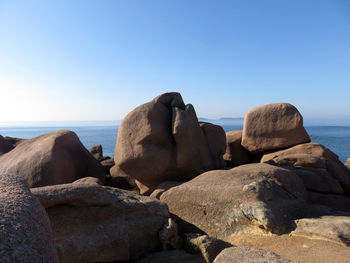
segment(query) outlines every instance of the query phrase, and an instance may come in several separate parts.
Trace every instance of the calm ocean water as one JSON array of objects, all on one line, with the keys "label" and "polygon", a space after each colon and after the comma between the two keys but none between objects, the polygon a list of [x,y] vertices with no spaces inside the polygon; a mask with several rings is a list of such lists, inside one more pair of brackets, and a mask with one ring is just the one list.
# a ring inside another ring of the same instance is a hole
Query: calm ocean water
[{"label": "calm ocean water", "polygon": [[[99,144],[103,145],[104,156],[113,156],[117,133],[118,129],[118,125],[90,126],[79,125],[75,126],[65,125],[60,126],[60,122],[54,125],[46,126],[0,126],[0,134],[3,136],[8,136],[22,138],[32,138],[41,134],[54,131],[61,129],[67,129],[73,131],[77,134],[84,145],[88,149],[94,145]],[[306,123],[306,129],[312,138],[312,142],[316,142],[324,145],[337,154],[342,162],[345,162],[350,156],[350,126],[334,126],[320,125],[322,126],[312,125],[308,126]],[[235,120],[237,121],[224,122],[215,122],[223,127],[225,131],[238,130],[243,128],[243,124],[242,120]]]}]

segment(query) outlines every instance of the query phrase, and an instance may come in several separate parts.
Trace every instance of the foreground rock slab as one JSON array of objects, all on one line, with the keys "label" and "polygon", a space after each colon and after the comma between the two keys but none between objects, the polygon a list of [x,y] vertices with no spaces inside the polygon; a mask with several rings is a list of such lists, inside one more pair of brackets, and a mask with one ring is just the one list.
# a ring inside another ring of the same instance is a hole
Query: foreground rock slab
[{"label": "foreground rock slab", "polygon": [[340,244],[350,246],[350,216],[323,216],[316,218],[305,218],[296,220],[296,229],[290,234],[294,235],[303,236],[310,238],[319,239],[336,242]]},{"label": "foreground rock slab", "polygon": [[257,154],[276,149],[280,149],[289,147],[303,143],[310,142],[310,138],[303,126],[303,119],[300,113],[293,105],[286,103],[277,103],[273,104],[269,104],[254,108],[247,112],[244,119],[244,124],[242,138],[242,146],[244,147],[252,153]]},{"label": "foreground rock slab", "polygon": [[52,233],[48,217],[44,209],[40,204],[36,197],[33,196],[23,178],[18,176],[5,174],[0,176],[0,262],[58,262],[57,256],[52,238]]},{"label": "foreground rock slab", "polygon": [[344,263],[350,261],[350,248],[336,243],[318,239],[312,239],[300,236],[282,235],[278,236],[272,235],[262,235],[240,234],[232,237],[230,241],[234,246],[242,246],[265,249],[273,252],[283,257],[299,263]]},{"label": "foreground rock slab", "polygon": [[219,126],[207,123],[199,123],[193,106],[189,104],[185,105],[179,93],[165,93],[151,101],[138,107],[128,114],[123,120],[120,126],[118,133],[114,157],[115,163],[125,174],[134,178],[142,194],[150,194],[162,181],[186,181],[191,179],[203,172],[214,169],[224,168],[224,162],[221,156],[225,153],[226,142],[225,131]]},{"label": "foreground rock slab", "polygon": [[21,141],[14,149],[0,156],[0,174],[13,173],[18,175],[24,178],[30,187],[36,187],[66,183],[70,183],[80,178],[89,176],[98,178],[104,182],[105,173],[103,168],[93,156],[88,151],[82,144],[75,133],[67,130],[61,130],[55,132],[44,134],[34,138]]},{"label": "foreground rock slab", "polygon": [[234,234],[242,232],[269,232],[281,234],[291,230],[294,226],[293,217],[300,216],[306,205],[303,198],[305,194],[305,188],[300,178],[295,174],[285,169],[266,164],[247,164],[228,170],[217,170],[204,173],[190,181],[169,189],[160,196],[160,200],[168,205],[169,211],[188,223],[192,224],[209,235],[220,239],[227,240]]},{"label": "foreground rock slab", "polygon": [[243,247],[233,247],[231,248],[226,248],[218,255],[214,261],[214,263],[253,263],[251,262],[258,263],[291,263],[293,262],[280,256],[274,253],[267,250],[255,248]]},{"label": "foreground rock slab", "polygon": [[132,192],[96,184],[74,183],[61,185],[33,188],[32,191],[46,209],[50,219],[60,262],[103,262],[129,260],[134,260],[142,257],[161,248],[161,244],[159,240],[159,232],[168,222],[169,214],[166,205],[153,198],[139,195]]}]

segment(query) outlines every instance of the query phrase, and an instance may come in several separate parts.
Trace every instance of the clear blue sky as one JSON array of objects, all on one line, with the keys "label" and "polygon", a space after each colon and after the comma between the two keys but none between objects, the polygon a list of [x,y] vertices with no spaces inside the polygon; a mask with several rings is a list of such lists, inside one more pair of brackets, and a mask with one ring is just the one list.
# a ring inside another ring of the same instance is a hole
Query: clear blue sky
[{"label": "clear blue sky", "polygon": [[164,92],[177,91],[182,93],[185,103],[193,103],[198,116],[211,118],[243,116],[252,107],[275,102],[288,102],[297,106],[305,118],[329,118],[350,119],[350,0],[275,0],[235,1],[171,0],[77,1],[73,0],[33,1],[0,0],[0,121],[83,120],[110,120],[121,119],[135,107]]}]

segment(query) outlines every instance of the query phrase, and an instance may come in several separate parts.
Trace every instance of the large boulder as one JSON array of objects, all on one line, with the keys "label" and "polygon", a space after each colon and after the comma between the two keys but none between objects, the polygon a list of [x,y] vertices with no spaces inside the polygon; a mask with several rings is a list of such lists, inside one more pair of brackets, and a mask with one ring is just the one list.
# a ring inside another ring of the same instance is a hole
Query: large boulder
[{"label": "large boulder", "polygon": [[57,256],[52,238],[52,233],[50,223],[47,215],[43,207],[41,206],[36,197],[33,196],[23,178],[15,175],[4,174],[0,176],[0,262],[58,262]]},{"label": "large boulder", "polygon": [[345,167],[343,163],[339,160],[337,155],[322,145],[317,143],[308,143],[295,146],[288,149],[278,151],[266,154],[262,157],[261,162],[281,166],[292,167],[294,172],[298,174],[304,182],[305,186],[310,190],[320,192],[342,194],[350,195],[350,170]]},{"label": "large boulder", "polygon": [[215,259],[213,263],[271,263],[291,263],[293,262],[282,257],[281,256],[267,250],[257,248],[241,247],[232,247],[224,249]]},{"label": "large boulder", "polygon": [[124,119],[120,126],[118,133],[114,157],[116,165],[126,174],[136,179],[138,185],[142,194],[150,194],[162,181],[186,181],[191,179],[203,172],[213,169],[221,168],[225,165],[222,158],[225,148],[225,134],[221,127],[215,125],[199,123],[194,109],[192,105],[185,105],[179,93],[166,93],[145,104],[138,107],[128,114]]},{"label": "large boulder", "polygon": [[306,192],[303,183],[299,177],[289,170],[266,164],[247,164],[228,170],[217,170],[204,173],[190,181],[169,189],[161,195],[160,200],[168,205],[169,211],[188,223],[192,224],[211,236],[226,240],[235,234],[244,232],[259,233],[271,232],[278,234],[287,232],[294,227],[294,217],[300,216],[299,212],[306,205],[303,198]]},{"label": "large boulder", "polygon": [[169,213],[166,205],[153,198],[142,196],[132,192],[95,184],[74,183],[69,184],[41,187],[32,189],[33,194],[38,197],[41,203],[46,209],[50,219],[60,262],[105,262],[129,260],[134,260],[142,257],[161,248],[161,243],[159,239],[159,232],[163,229],[164,225],[168,226]]},{"label": "large boulder", "polygon": [[226,132],[226,151],[223,157],[224,161],[230,166],[236,166],[246,164],[250,162],[252,158],[251,154],[241,145],[242,137],[242,131],[240,130],[234,130],[236,131],[232,131]]},{"label": "large boulder", "polygon": [[8,141],[4,139],[4,137],[0,135],[0,156],[10,151],[14,148]]},{"label": "large boulder", "polygon": [[36,187],[66,183],[69,183],[81,178],[90,176],[99,178],[104,182],[105,173],[103,167],[94,158],[82,144],[75,133],[67,130],[62,130],[41,135],[32,139],[27,139],[20,142],[14,149],[7,153],[0,156],[0,174],[13,173],[23,177],[27,182],[30,187]]},{"label": "large boulder", "polygon": [[310,138],[303,126],[303,119],[300,113],[293,105],[286,103],[276,103],[262,106],[251,109],[245,116],[244,121],[244,125],[242,137],[242,146],[244,147],[252,153],[257,154],[272,150],[290,147],[302,143],[310,142]]}]

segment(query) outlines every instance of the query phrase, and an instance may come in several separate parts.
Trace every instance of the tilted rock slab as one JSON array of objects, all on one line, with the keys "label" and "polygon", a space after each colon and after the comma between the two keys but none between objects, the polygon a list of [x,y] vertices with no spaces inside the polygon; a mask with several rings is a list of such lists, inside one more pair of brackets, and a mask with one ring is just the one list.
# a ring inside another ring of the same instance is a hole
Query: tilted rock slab
[{"label": "tilted rock slab", "polygon": [[305,205],[303,197],[306,191],[302,181],[296,174],[285,169],[266,164],[247,164],[228,170],[217,170],[204,173],[190,181],[170,189],[161,195],[160,200],[168,205],[169,211],[183,220],[192,224],[211,236],[227,240],[234,234],[245,232],[260,233],[270,232],[280,234],[287,232],[294,227],[293,217],[298,215]]},{"label": "tilted rock slab", "polygon": [[103,167],[99,163],[88,151],[82,144],[75,133],[67,130],[62,130],[41,135],[32,139],[27,139],[22,141],[12,150],[0,156],[0,174],[12,173],[20,176],[24,178],[30,187],[36,187],[66,183],[70,183],[83,177],[96,177],[103,181],[105,176]]},{"label": "tilted rock slab", "polygon": [[214,263],[271,263],[291,263],[293,262],[280,256],[274,253],[267,250],[255,248],[243,247],[233,247],[225,249],[218,255],[214,261]]},{"label": "tilted rock slab", "polygon": [[317,143],[307,143],[291,147],[291,148],[266,154],[262,157],[261,162],[281,166],[287,166],[297,168],[292,170],[298,174],[303,181],[306,187],[307,188],[314,191],[328,193],[345,194],[350,195],[350,170],[346,168],[344,164],[339,160],[337,155],[322,145]]},{"label": "tilted rock slab", "polygon": [[75,183],[35,188],[31,190],[46,209],[50,219],[60,262],[105,262],[137,259],[162,247],[159,239],[159,232],[168,222],[169,214],[166,205],[153,198],[139,195],[132,192],[94,184]]},{"label": "tilted rock slab", "polygon": [[305,218],[296,220],[296,228],[291,234],[293,235],[302,236],[315,239],[320,239],[334,242],[339,243],[343,245],[350,246],[350,216],[324,216],[316,218]]},{"label": "tilted rock slab", "polygon": [[254,108],[247,112],[244,119],[244,124],[242,138],[242,146],[244,147],[252,153],[257,154],[276,149],[286,148],[303,143],[310,142],[310,138],[303,126],[303,119],[300,113],[293,105],[286,103],[275,103]]},{"label": "tilted rock slab", "polygon": [[15,175],[4,174],[0,176],[0,262],[31,262],[35,263],[44,262],[58,262],[56,251],[52,239],[52,233],[49,220],[44,208],[40,204],[36,197],[33,196],[23,178]]},{"label": "tilted rock slab", "polygon": [[150,194],[162,181],[186,181],[191,179],[203,172],[224,167],[224,162],[221,156],[225,153],[226,141],[225,132],[221,127],[207,123],[199,123],[193,106],[189,104],[185,105],[179,93],[166,93],[145,104],[138,107],[128,114],[121,123],[118,133],[114,157],[116,165],[126,174],[136,179],[137,184],[140,189],[142,194]]}]

